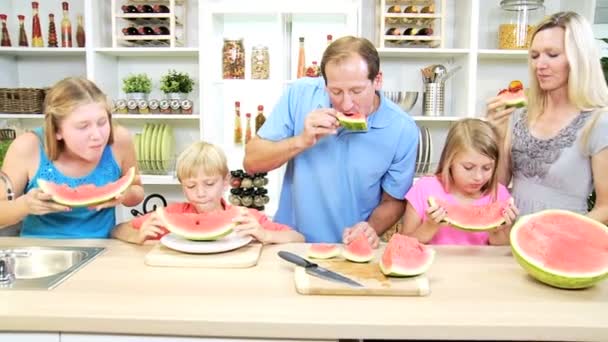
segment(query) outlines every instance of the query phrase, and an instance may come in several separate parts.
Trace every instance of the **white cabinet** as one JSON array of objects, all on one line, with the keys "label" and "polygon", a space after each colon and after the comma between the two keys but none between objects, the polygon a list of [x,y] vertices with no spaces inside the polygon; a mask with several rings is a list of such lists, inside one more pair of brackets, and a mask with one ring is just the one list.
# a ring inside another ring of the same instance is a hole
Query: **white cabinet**
[{"label": "white cabinet", "polygon": [[53,333],[40,333],[18,332],[0,332],[0,341],[21,342],[60,342],[60,333],[57,332]]}]

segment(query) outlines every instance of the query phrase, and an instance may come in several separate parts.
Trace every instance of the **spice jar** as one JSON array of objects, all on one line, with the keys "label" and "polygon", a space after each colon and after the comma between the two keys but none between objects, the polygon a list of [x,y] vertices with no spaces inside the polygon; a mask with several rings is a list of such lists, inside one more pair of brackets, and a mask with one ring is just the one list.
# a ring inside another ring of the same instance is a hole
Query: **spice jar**
[{"label": "spice jar", "polygon": [[544,17],[544,0],[502,0],[500,4],[502,11],[502,19],[498,31],[498,44],[500,49],[526,49],[530,47],[531,36],[536,24]]},{"label": "spice jar", "polygon": [[268,47],[264,46],[256,46],[252,48],[251,65],[251,79],[269,79],[269,56]]},{"label": "spice jar", "polygon": [[170,104],[169,100],[165,99],[161,99],[159,102],[159,112],[162,114],[170,114],[171,112]]},{"label": "spice jar", "polygon": [[245,53],[243,39],[226,39],[225,37],[224,41],[222,53],[223,77],[225,79],[245,79]]}]

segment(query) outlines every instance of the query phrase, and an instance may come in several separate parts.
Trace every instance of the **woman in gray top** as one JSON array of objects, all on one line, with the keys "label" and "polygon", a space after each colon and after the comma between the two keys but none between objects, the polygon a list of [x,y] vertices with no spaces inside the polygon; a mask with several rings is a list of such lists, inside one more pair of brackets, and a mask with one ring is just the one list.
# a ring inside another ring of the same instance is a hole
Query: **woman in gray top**
[{"label": "woman in gray top", "polygon": [[[526,214],[545,209],[563,209],[584,213],[601,222],[608,222],[608,133],[608,88],[603,77],[597,49],[590,24],[581,16],[573,12],[561,12],[548,17],[539,24],[533,34],[529,52],[530,86],[528,97],[528,108],[515,111],[512,107],[505,110],[503,101],[498,97],[491,99],[488,104],[488,119],[501,129],[505,149],[501,162],[501,182],[508,184],[512,181],[512,193],[520,213]],[[591,211],[587,211],[587,198],[594,188],[596,192],[596,205]]]}]

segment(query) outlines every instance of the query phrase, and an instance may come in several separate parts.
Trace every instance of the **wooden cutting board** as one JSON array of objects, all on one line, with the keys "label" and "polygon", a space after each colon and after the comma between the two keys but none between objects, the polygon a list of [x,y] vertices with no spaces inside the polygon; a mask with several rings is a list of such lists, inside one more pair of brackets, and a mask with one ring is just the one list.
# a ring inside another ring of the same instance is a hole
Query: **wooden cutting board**
[{"label": "wooden cutting board", "polygon": [[295,278],[295,285],[298,293],[306,295],[349,295],[394,296],[427,296],[430,292],[429,280],[424,275],[404,278],[386,277],[380,270],[378,263],[374,261],[367,263],[355,263],[347,261],[344,259],[330,259],[332,260],[314,261],[318,265],[339,273],[356,281],[365,286],[363,287],[354,287],[336,282],[327,280],[308,274],[303,267],[296,267],[294,274]]},{"label": "wooden cutting board", "polygon": [[152,266],[175,267],[223,268],[248,268],[256,265],[260,256],[262,244],[258,243],[251,243],[243,247],[228,252],[209,254],[192,254],[176,251],[166,247],[159,243],[145,256],[145,264]]}]

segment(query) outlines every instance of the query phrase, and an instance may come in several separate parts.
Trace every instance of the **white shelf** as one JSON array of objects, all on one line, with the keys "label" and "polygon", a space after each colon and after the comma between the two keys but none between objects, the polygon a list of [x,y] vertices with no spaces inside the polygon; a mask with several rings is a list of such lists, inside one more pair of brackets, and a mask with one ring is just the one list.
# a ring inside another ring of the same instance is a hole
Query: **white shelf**
[{"label": "white shelf", "polygon": [[424,58],[440,58],[465,56],[471,51],[467,49],[437,48],[383,48],[377,48],[380,57],[392,57],[405,58],[409,57]]},{"label": "white shelf", "polygon": [[0,55],[26,56],[37,57],[67,56],[85,56],[85,48],[45,48],[23,47],[0,47]]},{"label": "white shelf", "polygon": [[112,114],[112,119],[123,120],[155,120],[153,119],[160,120],[199,120],[200,115],[196,114]]},{"label": "white shelf", "polygon": [[147,185],[172,185],[179,184],[179,183],[178,179],[174,176],[170,175],[151,175],[141,174],[140,177],[142,184]]},{"label": "white shelf", "polygon": [[490,49],[480,49],[478,52],[478,58],[482,60],[504,60],[525,61],[528,56],[528,50],[512,50]]},{"label": "white shelf", "polygon": [[412,117],[415,121],[422,122],[454,122],[459,120],[465,118],[465,116],[412,116]]},{"label": "white shelf", "polygon": [[176,48],[154,47],[125,47],[123,48],[99,48],[95,49],[95,52],[106,55],[121,57],[156,57],[160,56],[167,57],[198,57],[199,53],[199,48]]},{"label": "white shelf", "polygon": [[4,113],[0,113],[0,119],[44,119],[44,115],[42,114],[18,114]]}]

